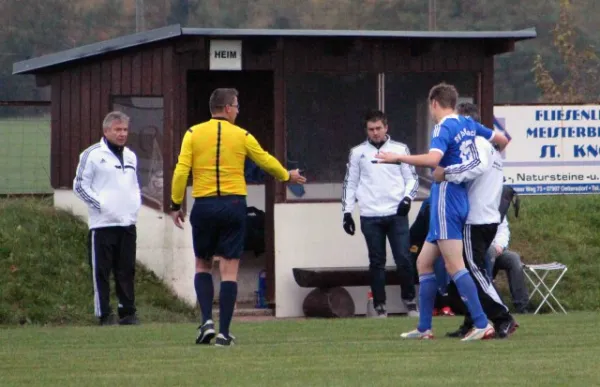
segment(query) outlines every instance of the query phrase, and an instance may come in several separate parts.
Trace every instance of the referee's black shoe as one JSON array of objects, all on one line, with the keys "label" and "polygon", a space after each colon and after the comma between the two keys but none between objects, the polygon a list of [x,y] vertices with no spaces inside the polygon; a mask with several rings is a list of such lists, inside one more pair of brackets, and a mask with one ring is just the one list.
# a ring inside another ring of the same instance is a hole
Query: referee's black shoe
[{"label": "referee's black shoe", "polygon": [[217,337],[215,342],[215,346],[223,347],[236,345],[235,344],[235,336],[231,335],[230,333],[228,337],[226,337],[221,332]]},{"label": "referee's black shoe", "polygon": [[472,326],[468,326],[464,324],[463,323],[456,331],[448,332],[446,333],[446,337],[460,338],[464,338],[467,333],[473,328]]},{"label": "referee's black shoe", "polygon": [[208,320],[198,328],[198,335],[196,339],[196,344],[210,344],[211,341],[215,336],[214,322],[212,320]]}]

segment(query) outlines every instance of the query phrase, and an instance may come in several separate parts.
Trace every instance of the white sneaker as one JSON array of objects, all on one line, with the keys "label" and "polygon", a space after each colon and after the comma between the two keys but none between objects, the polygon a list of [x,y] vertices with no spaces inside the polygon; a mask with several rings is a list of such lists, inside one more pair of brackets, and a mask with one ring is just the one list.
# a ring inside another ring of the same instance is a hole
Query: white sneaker
[{"label": "white sneaker", "polygon": [[401,333],[401,337],[405,339],[433,339],[434,337],[432,330],[426,330],[425,332],[421,332],[417,329],[414,330],[409,332]]},{"label": "white sneaker", "polygon": [[489,322],[485,328],[477,328],[475,327],[470,330],[461,341],[465,341],[484,340],[491,339],[495,337],[495,330],[493,326]]}]

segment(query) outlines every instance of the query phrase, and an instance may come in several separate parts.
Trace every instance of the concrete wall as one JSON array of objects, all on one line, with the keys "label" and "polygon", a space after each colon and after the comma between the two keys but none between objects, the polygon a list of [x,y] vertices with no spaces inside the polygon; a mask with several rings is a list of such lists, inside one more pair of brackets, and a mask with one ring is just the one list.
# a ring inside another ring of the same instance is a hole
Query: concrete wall
[{"label": "concrete wall", "polygon": [[[170,218],[164,214],[143,205],[139,214],[137,228],[138,233],[137,250],[137,258],[139,262],[152,271],[168,285],[179,296],[185,301],[192,305],[196,304],[196,299],[193,281],[195,270],[195,264],[189,223],[185,223],[184,230],[177,229]],[[265,261],[264,253],[257,257],[252,253],[245,253],[239,279],[239,294],[238,303],[254,302],[254,292],[256,291],[259,271],[264,269]],[[83,202],[76,198],[71,190],[55,190],[54,201],[56,207],[73,211],[87,222],[87,209]],[[219,282],[218,264],[214,266],[213,273],[215,280],[215,295],[218,296]]]},{"label": "concrete wall", "polygon": [[[293,279],[292,267],[327,267],[368,266],[368,259],[364,239],[360,231],[360,223],[357,209],[354,216],[358,232],[352,237],[344,233],[341,223],[341,208],[339,203],[287,203],[275,205],[275,247],[276,317],[293,317],[302,316],[302,303],[305,296],[311,289],[300,288]],[[159,211],[143,206],[138,217],[138,261],[151,270],[164,281],[184,300],[193,305],[196,301],[193,279],[195,269],[190,227],[186,222],[184,231],[176,228],[169,217]],[[255,257],[253,253],[246,253],[241,265],[239,280],[239,303],[254,302],[254,293],[257,288],[258,274],[265,266],[265,256]],[[54,200],[56,207],[70,210],[87,221],[87,207],[69,190],[55,190]],[[264,186],[252,185],[248,187],[248,205],[264,210]],[[388,286],[388,308],[391,313],[406,312],[400,300],[399,286]],[[332,196],[341,190],[341,185],[315,185],[306,186],[306,196],[315,197],[328,193]],[[355,301],[357,314],[365,313],[367,287],[348,288]],[[215,278],[215,295],[219,295],[218,266],[212,271]],[[413,205],[409,217],[412,223],[420,207],[418,202]],[[393,265],[393,259],[388,245],[388,265]],[[188,190],[188,200],[192,199]]]}]

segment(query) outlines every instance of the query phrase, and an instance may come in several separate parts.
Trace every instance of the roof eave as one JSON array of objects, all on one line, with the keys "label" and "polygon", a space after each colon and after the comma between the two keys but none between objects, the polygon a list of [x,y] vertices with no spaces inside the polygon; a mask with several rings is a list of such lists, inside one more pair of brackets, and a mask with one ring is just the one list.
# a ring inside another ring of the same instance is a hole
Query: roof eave
[{"label": "roof eave", "polygon": [[145,44],[166,40],[181,35],[181,25],[173,25],[165,27],[94,43],[22,61],[13,64],[13,75],[20,74],[29,74],[42,69],[46,69],[82,59],[92,57],[106,53],[116,52]]},{"label": "roof eave", "polygon": [[39,73],[69,63],[103,54],[111,53],[146,44],[170,39],[180,36],[200,36],[229,38],[238,37],[291,37],[322,38],[326,37],[337,38],[409,39],[477,39],[518,41],[536,38],[537,34],[535,28],[531,28],[517,31],[389,31],[381,30],[377,31],[345,30],[307,30],[297,29],[293,30],[269,29],[222,29],[200,28],[181,28],[179,24],[116,38],[22,61],[13,64],[13,75]]},{"label": "roof eave", "polygon": [[231,29],[203,28],[182,28],[182,35],[189,36],[205,36],[214,37],[218,36],[237,37],[245,37],[252,36],[259,37],[263,36],[280,37],[312,37],[321,38],[325,37],[376,38],[425,38],[442,39],[446,38],[451,39],[503,39],[520,40],[536,38],[537,34],[535,28],[526,29],[515,31],[398,31],[376,30],[321,30],[299,29]]}]

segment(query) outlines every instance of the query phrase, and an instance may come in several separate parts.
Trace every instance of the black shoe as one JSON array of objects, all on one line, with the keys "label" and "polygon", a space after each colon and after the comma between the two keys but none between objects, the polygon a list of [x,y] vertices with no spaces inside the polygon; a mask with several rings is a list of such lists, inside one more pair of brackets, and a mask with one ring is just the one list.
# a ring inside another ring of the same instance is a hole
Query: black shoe
[{"label": "black shoe", "polygon": [[496,333],[496,337],[501,339],[509,337],[516,329],[519,326],[512,316],[511,315],[510,319],[503,321],[499,323],[494,326]]},{"label": "black shoe", "polygon": [[198,335],[196,339],[196,344],[210,344],[211,341],[215,336],[214,322],[211,320],[207,320],[203,325],[199,326],[198,331]]},{"label": "black shoe", "polygon": [[99,320],[99,324],[102,326],[107,326],[116,325],[117,323],[115,315],[112,314],[101,317]]},{"label": "black shoe", "polygon": [[137,316],[135,314],[133,315],[125,316],[119,320],[119,325],[138,325],[141,323],[140,322]]},{"label": "black shoe", "polygon": [[387,312],[385,304],[380,304],[376,306],[375,305],[376,317],[385,318],[387,317]]},{"label": "black shoe", "polygon": [[461,338],[465,337],[468,332],[472,329],[472,326],[467,326],[463,324],[455,331],[446,333],[446,337]]},{"label": "black shoe", "polygon": [[222,347],[227,346],[231,346],[235,345],[235,338],[233,335],[229,334],[229,335],[230,336],[226,337],[221,333],[220,332],[216,338],[215,345],[216,346],[220,346]]}]

